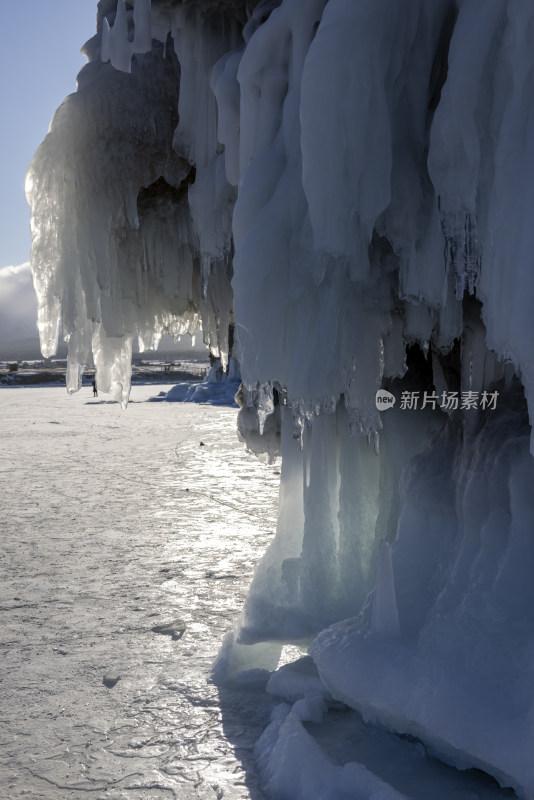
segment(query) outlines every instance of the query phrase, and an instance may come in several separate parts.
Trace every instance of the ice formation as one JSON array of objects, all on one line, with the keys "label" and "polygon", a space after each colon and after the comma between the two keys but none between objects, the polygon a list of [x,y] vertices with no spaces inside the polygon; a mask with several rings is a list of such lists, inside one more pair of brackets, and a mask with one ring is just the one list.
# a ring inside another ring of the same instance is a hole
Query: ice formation
[{"label": "ice formation", "polygon": [[80,370],[93,353],[100,388],[126,405],[129,396],[131,343],[137,335],[141,350],[156,346],[164,331],[176,336],[196,332],[200,322],[212,353],[227,364],[228,329],[232,321],[231,209],[236,191],[226,183],[216,132],[216,102],[210,88],[210,69],[220,56],[234,44],[238,21],[228,21],[220,8],[204,13],[197,7],[178,8],[170,17],[163,4],[150,10],[148,0],[135,4],[105,0],[98,4],[97,33],[83,48],[89,62],[78,75],[78,91],[68,97],[53,118],[49,134],[36,154],[27,174],[27,191],[32,209],[32,260],[42,352],[46,356],[54,354],[61,331],[68,343],[69,391],[78,390]]},{"label": "ice formation", "polygon": [[[534,11],[529,0],[235,0],[151,0],[99,0],[96,35],[84,46],[89,62],[78,77],[78,91],[61,105],[27,175],[33,234],[32,262],[43,353],[52,354],[61,331],[69,343],[69,389],[77,389],[80,371],[92,348],[100,387],[127,402],[132,338],[151,344],[165,331],[178,335],[202,326],[213,353],[228,361],[228,328],[233,321],[243,383],[239,430],[253,450],[283,457],[277,536],[256,573],[241,621],[236,650],[267,641],[302,641],[319,633],[310,650],[329,693],[386,727],[418,737],[444,759],[461,767],[478,766],[526,798],[534,798],[532,654],[534,650],[534,520],[531,422],[534,414],[533,312],[534,117],[532,113]],[[361,783],[361,797],[398,796],[355,768],[348,783]],[[266,752],[275,752],[274,729],[299,738],[303,720],[294,713],[287,725],[274,726]],[[380,388],[395,396],[393,408],[376,407]]]}]

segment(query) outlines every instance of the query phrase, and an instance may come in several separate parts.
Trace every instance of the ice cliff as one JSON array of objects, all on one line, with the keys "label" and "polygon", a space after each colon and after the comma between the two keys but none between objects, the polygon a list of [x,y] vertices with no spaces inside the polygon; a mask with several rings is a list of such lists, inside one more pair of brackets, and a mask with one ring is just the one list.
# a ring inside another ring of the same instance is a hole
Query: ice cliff
[{"label": "ice cliff", "polygon": [[[78,388],[80,369],[93,352],[100,387],[127,403],[132,339],[151,346],[166,331],[178,336],[201,325],[212,352],[228,360],[228,326],[236,320],[235,353],[244,376],[239,431],[255,451],[283,455],[277,535],[255,576],[238,633],[242,646],[270,640],[294,641],[317,635],[310,652],[330,693],[384,726],[418,737],[443,758],[461,767],[479,766],[526,798],[534,798],[534,690],[531,678],[534,649],[534,466],[529,448],[534,407],[534,227],[530,219],[534,206],[534,11],[530,0],[226,0],[99,0],[96,35],[83,46],[89,62],[78,76],[78,91],[61,105],[26,177],[33,233],[32,264],[43,354],[53,354],[60,333],[69,341],[69,391]],[[393,408],[376,401],[379,389],[395,400]]]}]

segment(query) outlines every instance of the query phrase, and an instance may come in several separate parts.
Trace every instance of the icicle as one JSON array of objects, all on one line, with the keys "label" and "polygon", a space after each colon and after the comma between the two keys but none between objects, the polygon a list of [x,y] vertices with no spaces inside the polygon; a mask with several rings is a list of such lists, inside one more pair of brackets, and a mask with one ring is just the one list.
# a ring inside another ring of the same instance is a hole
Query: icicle
[{"label": "icicle", "polygon": [[134,23],[134,53],[142,54],[150,51],[152,47],[151,26],[151,0],[135,0],[133,17]]},{"label": "icicle", "polygon": [[399,623],[390,546],[384,539],[380,544],[378,556],[377,571],[374,592],[371,622],[371,629],[373,633],[388,637],[395,637],[400,634]]},{"label": "icicle", "polygon": [[111,61],[112,66],[119,71],[130,73],[132,56],[137,53],[142,54],[150,51],[152,46],[151,35],[151,0],[135,0],[133,15],[134,29],[134,37],[131,43],[128,38],[128,18],[125,4],[125,0],[118,0],[115,21],[111,28],[108,21],[104,17],[102,32],[101,57],[102,62]]},{"label": "icicle", "polygon": [[266,419],[274,412],[273,386],[271,382],[267,382],[258,386],[258,399],[257,404],[259,427],[260,436],[263,433]]}]

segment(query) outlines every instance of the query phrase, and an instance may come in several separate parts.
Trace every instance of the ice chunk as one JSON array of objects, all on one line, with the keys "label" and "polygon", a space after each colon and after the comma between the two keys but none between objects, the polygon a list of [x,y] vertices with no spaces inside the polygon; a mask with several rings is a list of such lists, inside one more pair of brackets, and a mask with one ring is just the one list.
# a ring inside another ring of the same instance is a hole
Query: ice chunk
[{"label": "ice chunk", "polygon": [[284,705],[279,708],[277,714],[256,745],[255,754],[267,791],[274,797],[284,800],[330,800],[343,797],[357,797],[363,800],[408,800],[404,796],[361,765],[354,762],[341,767],[334,765],[304,727],[296,714]]},{"label": "ice chunk", "polygon": [[320,678],[316,667],[311,656],[304,656],[296,661],[282,666],[272,673],[266,688],[267,692],[293,702],[306,697],[329,696]]}]

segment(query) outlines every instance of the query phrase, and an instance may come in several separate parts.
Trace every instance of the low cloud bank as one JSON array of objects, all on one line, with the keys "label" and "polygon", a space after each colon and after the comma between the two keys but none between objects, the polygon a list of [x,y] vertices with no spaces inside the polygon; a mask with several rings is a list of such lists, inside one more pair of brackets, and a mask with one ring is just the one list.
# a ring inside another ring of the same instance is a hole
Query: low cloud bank
[{"label": "low cloud bank", "polygon": [[38,347],[38,334],[36,322],[37,312],[36,298],[33,289],[29,261],[19,265],[0,268],[0,345],[25,339],[34,339]]}]

